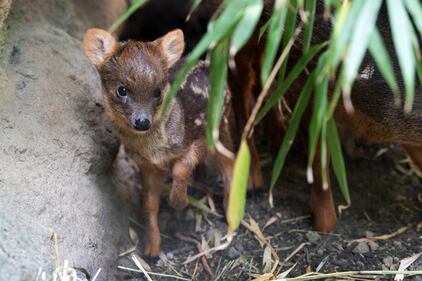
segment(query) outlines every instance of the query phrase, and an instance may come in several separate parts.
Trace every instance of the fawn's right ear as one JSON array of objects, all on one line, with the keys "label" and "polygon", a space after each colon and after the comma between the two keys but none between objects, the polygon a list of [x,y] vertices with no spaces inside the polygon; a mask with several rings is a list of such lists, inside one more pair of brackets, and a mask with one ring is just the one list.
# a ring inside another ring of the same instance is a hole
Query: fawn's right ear
[{"label": "fawn's right ear", "polygon": [[83,43],[85,54],[88,58],[97,68],[103,64],[107,56],[109,56],[114,50],[116,46],[116,41],[112,35],[108,32],[104,30],[100,29],[92,28],[85,33]]}]

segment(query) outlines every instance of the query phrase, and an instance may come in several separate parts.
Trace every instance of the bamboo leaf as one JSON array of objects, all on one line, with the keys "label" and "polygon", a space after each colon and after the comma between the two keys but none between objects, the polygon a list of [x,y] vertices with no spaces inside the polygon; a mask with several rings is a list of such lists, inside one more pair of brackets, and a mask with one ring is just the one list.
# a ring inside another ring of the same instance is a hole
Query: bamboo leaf
[{"label": "bamboo leaf", "polygon": [[337,13],[336,17],[333,31],[331,36],[329,52],[328,58],[328,64],[330,69],[334,72],[338,65],[345,51],[347,50],[346,47],[349,42],[355,22],[355,21],[358,16],[361,9],[365,2],[365,0],[358,0],[351,2],[345,1]]},{"label": "bamboo leaf", "polygon": [[134,0],[127,10],[119,17],[117,19],[111,26],[108,30],[112,33],[113,32],[124,22],[135,12],[143,5],[149,0]]},{"label": "bamboo leaf", "polygon": [[399,93],[399,88],[395,78],[393,69],[391,64],[391,60],[387,50],[384,45],[380,34],[377,29],[374,29],[371,38],[369,42],[369,49],[371,54],[374,59],[377,66],[387,83],[397,98],[400,98]]},{"label": "bamboo leaf", "polygon": [[278,179],[283,168],[286,157],[292,145],[299,127],[302,116],[304,112],[307,107],[314,83],[315,75],[315,71],[308,78],[306,83],[301,93],[300,94],[288,125],[287,131],[283,139],[283,141],[277,154],[272,171],[271,176],[270,193],[271,193]]},{"label": "bamboo leaf", "polygon": [[[289,6],[286,17],[285,30],[283,36],[282,44],[282,49],[284,49],[288,43],[293,38],[296,25],[296,21],[298,10],[298,0],[290,0]],[[279,71],[278,76],[279,81],[282,81],[284,79],[285,73],[287,67],[288,59],[288,53]]]},{"label": "bamboo leaf", "polygon": [[237,26],[233,33],[230,46],[230,56],[234,57],[236,53],[240,50],[251,36],[254,31],[257,24],[260,18],[263,8],[263,0],[250,0],[248,5],[245,9],[242,18],[237,25]]},{"label": "bamboo leaf", "polygon": [[216,139],[213,139],[218,135],[218,131],[221,118],[224,100],[225,88],[225,83],[227,75],[228,46],[228,39],[225,39],[216,45],[211,54],[210,77],[210,89],[208,105],[207,116],[207,127],[206,134],[208,146],[210,148],[214,148]]},{"label": "bamboo leaf", "polygon": [[240,1],[231,1],[225,8],[220,16],[215,21],[210,23],[210,28],[186,59],[185,63],[172,84],[169,91],[164,100],[161,112],[162,117],[167,111],[170,103],[173,97],[178,90],[185,79],[186,76],[202,55],[206,52],[210,45],[215,44],[227,35],[239,20],[242,14],[244,3]]},{"label": "bamboo leaf", "polygon": [[237,229],[241,222],[243,218],[244,214],[244,208],[246,200],[246,196],[248,180],[249,176],[250,160],[250,153],[247,142],[244,138],[241,143],[239,151],[235,162],[234,173],[231,185],[229,200],[229,204],[227,210],[227,220],[229,228],[229,233],[233,232]]},{"label": "bamboo leaf", "polygon": [[406,113],[411,111],[414,98],[415,74],[415,59],[412,47],[412,42],[411,35],[409,31],[412,27],[405,9],[403,1],[391,0],[387,0],[388,13],[392,32],[393,41],[396,51],[398,57],[399,63],[405,86],[406,97],[405,98],[405,105],[404,109]]},{"label": "bamboo leaf", "polygon": [[192,15],[196,10],[199,6],[201,4],[202,0],[194,0],[194,1],[188,14],[185,21],[189,21]]},{"label": "bamboo leaf", "polygon": [[408,10],[412,16],[414,22],[420,34],[421,37],[422,35],[422,6],[420,1],[418,0],[406,0],[405,2]]},{"label": "bamboo leaf", "polygon": [[[312,164],[314,160],[315,156],[321,129],[323,121],[325,123],[325,117],[327,112],[328,94],[328,76],[323,77],[320,82],[317,75],[316,82],[316,90],[314,99],[313,110],[310,123],[309,130],[309,143],[307,175],[308,182],[311,183],[313,182]],[[320,69],[323,68],[326,61],[326,56],[322,56],[320,60],[316,69],[316,74],[320,73]]]},{"label": "bamboo leaf", "polygon": [[261,84],[264,85],[271,71],[275,58],[280,42],[285,19],[287,10],[286,6],[287,0],[275,0],[274,9],[273,13],[270,20],[270,24],[268,34],[267,41],[264,52],[264,57],[262,65],[261,76]]},{"label": "bamboo leaf", "polygon": [[351,201],[350,198],[349,189],[347,181],[347,177],[345,165],[340,142],[336,126],[333,118],[328,120],[327,129],[327,138],[330,149],[331,160],[333,169],[338,182],[342,193],[344,198],[349,205]]},{"label": "bamboo leaf", "polygon": [[325,119],[326,118],[323,118],[321,126],[320,141],[320,150],[321,172],[322,186],[323,190],[327,190],[328,188],[328,183],[327,162],[327,123]]},{"label": "bamboo leaf", "polygon": [[303,53],[306,54],[309,50],[311,43],[312,36],[314,24],[316,7],[316,1],[314,0],[305,0],[305,10],[307,13],[307,21],[304,28],[304,34]]},{"label": "bamboo leaf", "polygon": [[374,29],[379,9],[380,9],[382,1],[380,0],[373,0],[369,1],[365,1],[365,2],[358,16],[355,20],[354,24],[354,28],[350,43],[346,57],[344,61],[344,83],[343,87],[350,87],[355,79],[362,61],[366,52],[367,47]]},{"label": "bamboo leaf", "polygon": [[257,115],[255,123],[258,123],[275,104],[280,100],[281,100],[284,94],[289,88],[294,81],[304,69],[309,62],[313,59],[315,55],[319,53],[326,45],[326,43],[323,43],[316,45],[310,49],[308,53],[302,56],[289,73],[285,80],[281,82],[279,81],[276,89],[272,95],[262,108]]}]

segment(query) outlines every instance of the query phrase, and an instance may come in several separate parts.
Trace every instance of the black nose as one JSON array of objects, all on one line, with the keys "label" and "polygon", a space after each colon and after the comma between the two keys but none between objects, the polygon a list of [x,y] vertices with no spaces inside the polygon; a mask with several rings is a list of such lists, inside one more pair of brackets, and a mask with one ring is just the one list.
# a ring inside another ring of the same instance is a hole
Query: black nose
[{"label": "black nose", "polygon": [[141,131],[145,131],[149,129],[151,125],[151,124],[150,120],[145,118],[146,119],[136,119],[135,122],[135,129]]}]

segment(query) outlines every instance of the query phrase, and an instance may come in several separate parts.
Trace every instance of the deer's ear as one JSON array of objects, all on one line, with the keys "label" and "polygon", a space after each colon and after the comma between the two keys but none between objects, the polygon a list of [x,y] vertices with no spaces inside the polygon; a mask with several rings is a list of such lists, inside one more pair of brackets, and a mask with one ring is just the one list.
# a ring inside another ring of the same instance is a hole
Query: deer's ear
[{"label": "deer's ear", "polygon": [[84,36],[83,45],[85,54],[88,58],[97,68],[102,65],[107,57],[114,52],[116,45],[116,41],[112,35],[108,32],[104,30],[100,29],[92,28],[87,31]]},{"label": "deer's ear", "polygon": [[165,35],[154,41],[154,44],[157,44],[161,49],[161,51],[165,58],[166,58],[168,67],[170,67],[180,59],[183,53],[185,45],[183,32],[179,28],[170,32]]}]

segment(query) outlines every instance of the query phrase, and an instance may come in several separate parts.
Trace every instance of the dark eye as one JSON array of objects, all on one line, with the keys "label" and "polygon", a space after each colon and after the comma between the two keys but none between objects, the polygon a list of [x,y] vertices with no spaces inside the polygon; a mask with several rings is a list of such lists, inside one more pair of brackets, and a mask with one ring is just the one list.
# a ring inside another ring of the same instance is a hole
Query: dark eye
[{"label": "dark eye", "polygon": [[156,89],[154,92],[154,97],[156,98],[160,98],[161,96],[161,89]]},{"label": "dark eye", "polygon": [[121,97],[125,97],[127,96],[127,92],[128,92],[127,88],[123,86],[119,86],[117,90],[117,95]]}]

